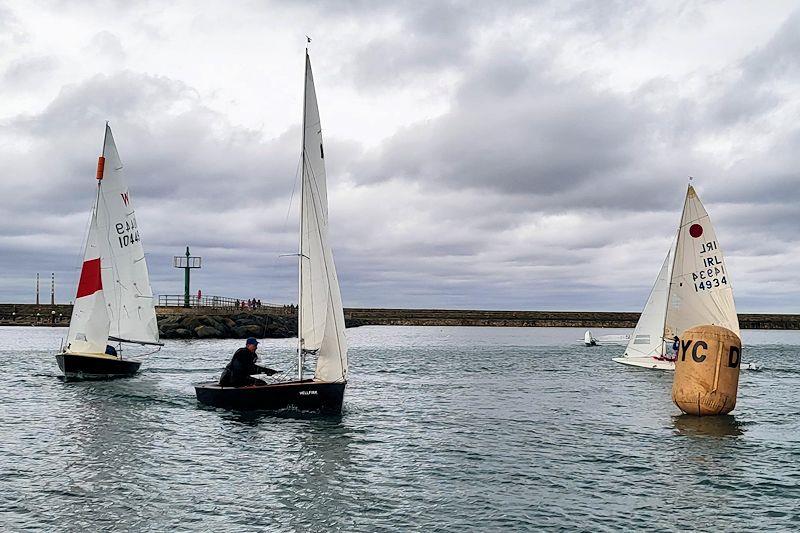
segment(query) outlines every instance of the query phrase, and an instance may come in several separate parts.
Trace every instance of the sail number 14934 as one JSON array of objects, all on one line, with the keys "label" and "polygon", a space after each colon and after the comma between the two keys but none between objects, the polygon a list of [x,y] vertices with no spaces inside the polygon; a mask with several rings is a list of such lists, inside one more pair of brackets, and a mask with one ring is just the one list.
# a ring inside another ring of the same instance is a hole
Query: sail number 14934
[{"label": "sail number 14934", "polygon": [[724,263],[715,255],[719,248],[716,240],[701,243],[700,255],[713,253],[713,255],[702,257],[703,268],[692,273],[693,284],[696,292],[714,289],[728,284],[724,269]]}]

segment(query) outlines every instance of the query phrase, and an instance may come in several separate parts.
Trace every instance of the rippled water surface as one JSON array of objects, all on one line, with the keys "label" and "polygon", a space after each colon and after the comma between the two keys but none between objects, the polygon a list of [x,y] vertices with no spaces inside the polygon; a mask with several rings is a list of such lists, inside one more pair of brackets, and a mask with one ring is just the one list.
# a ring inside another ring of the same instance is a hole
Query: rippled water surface
[{"label": "rippled water surface", "polygon": [[[161,352],[146,358],[139,376],[107,382],[62,383],[53,355],[65,329],[5,328],[0,329],[0,521],[1,529],[182,531],[187,530],[388,530],[459,531],[593,529],[800,530],[800,332],[744,331],[745,360],[761,363],[763,371],[742,373],[737,407],[732,417],[698,419],[680,416],[670,399],[671,373],[624,367],[609,360],[623,351],[621,346],[582,347],[583,330],[567,329],[366,327],[349,330],[351,374],[342,417],[324,418],[288,414],[241,414],[199,407],[191,383],[216,377],[239,341],[169,341]],[[264,364],[290,370],[293,340],[264,340],[260,350]],[[625,331],[594,330],[595,335]]]}]

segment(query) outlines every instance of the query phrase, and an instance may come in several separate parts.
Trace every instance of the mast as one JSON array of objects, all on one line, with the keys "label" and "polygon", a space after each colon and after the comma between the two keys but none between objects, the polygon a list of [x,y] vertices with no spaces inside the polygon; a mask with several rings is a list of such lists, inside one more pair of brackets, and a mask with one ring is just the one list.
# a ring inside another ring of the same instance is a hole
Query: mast
[{"label": "mast", "polygon": [[301,180],[300,203],[300,231],[298,261],[298,301],[297,312],[298,334],[298,380],[302,382],[303,376],[303,359],[302,316],[301,308],[302,304],[303,286],[303,241],[304,229],[303,224],[304,206],[305,184],[305,148],[306,126],[306,110],[307,88],[308,78],[307,74],[308,66],[308,49],[307,45],[305,50],[304,71],[303,77],[304,81],[303,102],[302,134],[301,145]]},{"label": "mast", "polygon": [[[678,247],[680,243],[681,230],[683,222],[684,213],[686,209],[686,204],[688,200],[689,188],[691,188],[691,182],[688,186],[683,206],[675,240],[674,245],[670,252],[672,256],[669,267],[669,282],[667,287],[667,291],[664,318],[664,324],[662,330],[662,339],[665,339],[664,335],[666,332],[667,320],[669,312],[673,282],[674,269]],[[664,356],[666,351],[664,343],[662,341],[662,357]],[[677,330],[672,334],[677,336]]]}]

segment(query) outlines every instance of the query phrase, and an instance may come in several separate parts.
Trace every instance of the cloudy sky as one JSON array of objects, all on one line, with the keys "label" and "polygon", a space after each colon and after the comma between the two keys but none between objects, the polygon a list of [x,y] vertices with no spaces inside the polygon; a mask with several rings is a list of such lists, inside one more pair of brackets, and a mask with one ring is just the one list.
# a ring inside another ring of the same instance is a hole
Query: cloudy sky
[{"label": "cloudy sky", "polygon": [[106,119],[110,122],[124,163],[156,294],[181,293],[182,276],[170,263],[189,244],[205,265],[193,278],[204,293],[285,303],[296,299],[296,262],[278,255],[297,249],[297,198],[290,202],[299,158],[304,35],[308,34],[326,145],[332,241],[346,306],[577,310],[640,310],[676,230],[689,174],[713,219],[731,271],[740,312],[800,311],[800,9],[794,1],[699,1],[384,2],[376,1],[87,2],[0,1],[0,302],[32,301],[35,273],[56,272],[58,301],[72,299],[95,185],[94,173]]}]

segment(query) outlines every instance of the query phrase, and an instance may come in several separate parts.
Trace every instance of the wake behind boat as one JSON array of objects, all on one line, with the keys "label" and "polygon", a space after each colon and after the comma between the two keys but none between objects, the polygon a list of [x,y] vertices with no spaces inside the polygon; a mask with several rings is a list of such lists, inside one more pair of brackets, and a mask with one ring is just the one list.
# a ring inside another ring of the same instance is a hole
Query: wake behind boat
[{"label": "wake behind boat", "polygon": [[[299,302],[298,317],[297,380],[239,387],[224,387],[215,382],[202,383],[195,386],[197,401],[210,406],[232,409],[257,409],[274,410],[286,408],[336,413],[341,411],[347,380],[347,350],[344,317],[339,285],[331,249],[328,240],[328,210],[326,176],[320,120],[309,55],[306,49],[305,70],[302,158],[302,175],[298,264],[299,270]],[[313,379],[303,379],[303,366],[307,355],[316,355],[316,367]]]},{"label": "wake behind boat", "polygon": [[[97,167],[97,195],[92,211],[82,267],[65,348],[55,357],[65,379],[98,379],[133,376],[138,370],[141,362],[123,359],[121,355],[123,344],[155,345],[161,346],[147,267],[131,197],[125,182],[121,163],[110,127],[106,124],[103,148]],[[117,343],[116,349],[109,343]]]},{"label": "wake behind boat", "polygon": [[[722,252],[708,214],[699,199],[693,187],[689,184],[676,239],[667,254],[623,357],[612,358],[616,362],[637,367],[664,370],[675,370],[674,360],[669,356],[683,332],[695,326],[708,324],[721,326],[730,330],[741,337],[733,296],[732,288]],[[756,365],[743,363],[741,369],[756,369]]]}]

